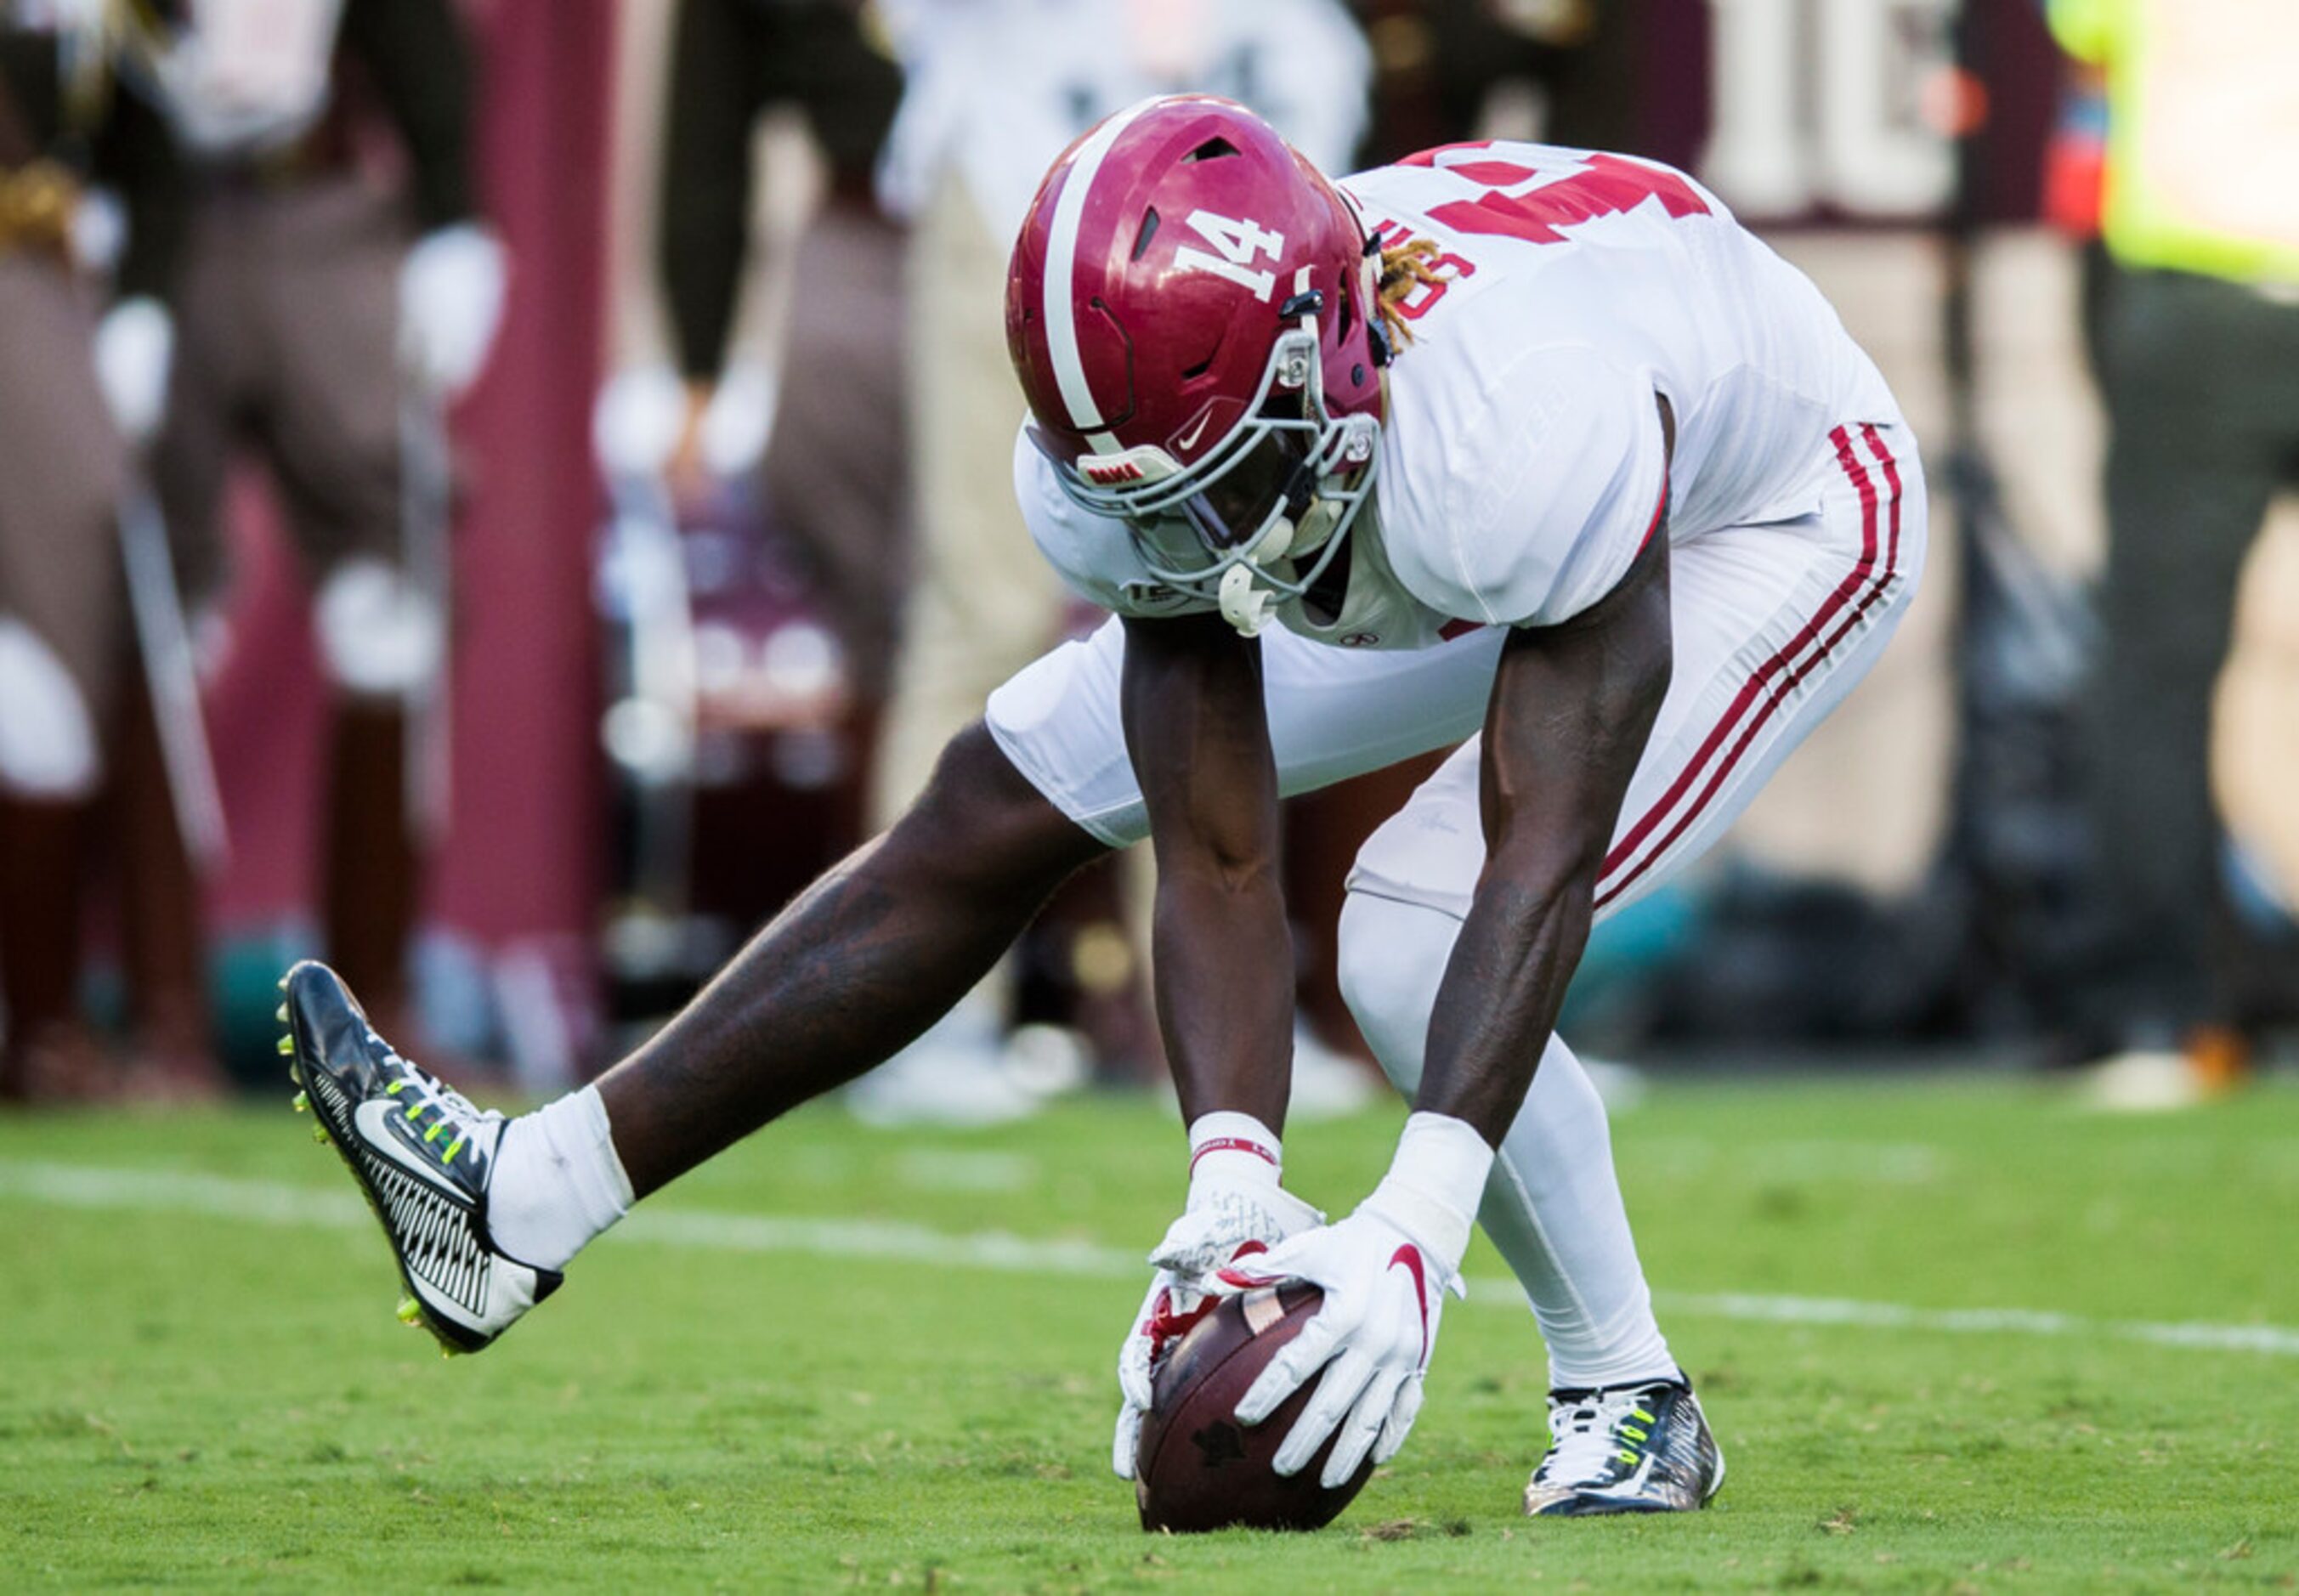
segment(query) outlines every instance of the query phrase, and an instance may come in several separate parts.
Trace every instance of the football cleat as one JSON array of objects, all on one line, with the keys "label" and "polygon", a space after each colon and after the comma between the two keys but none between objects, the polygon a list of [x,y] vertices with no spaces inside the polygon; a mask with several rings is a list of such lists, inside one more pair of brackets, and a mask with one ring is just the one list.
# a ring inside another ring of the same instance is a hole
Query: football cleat
[{"label": "football cleat", "polygon": [[494,1247],[487,1228],[488,1185],[506,1121],[500,1113],[483,1112],[433,1076],[404,1059],[378,1035],[344,982],[322,964],[304,960],[286,977],[288,1034],[281,1044],[316,1120],[315,1136],[335,1145],[386,1231],[408,1293],[399,1310],[403,1322],[421,1323],[450,1354],[481,1350],[562,1283],[561,1273],[526,1264]]},{"label": "football cleat", "polygon": [[1524,1510],[1531,1517],[1571,1517],[1694,1510],[1704,1507],[1723,1484],[1724,1461],[1695,1395],[1681,1380],[1603,1389],[1553,1392],[1549,1397],[1550,1448],[1525,1489]]}]

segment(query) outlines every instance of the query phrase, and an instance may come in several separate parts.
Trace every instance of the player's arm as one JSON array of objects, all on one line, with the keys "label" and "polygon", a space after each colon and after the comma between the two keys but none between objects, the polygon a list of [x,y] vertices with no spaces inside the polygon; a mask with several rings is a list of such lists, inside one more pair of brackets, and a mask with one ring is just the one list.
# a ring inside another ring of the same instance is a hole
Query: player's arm
[{"label": "player's arm", "polygon": [[1446,1289],[1460,1290],[1458,1270],[1498,1143],[1521,1105],[1592,922],[1594,892],[1625,794],[1667,687],[1672,664],[1664,487],[1674,421],[1664,401],[1658,410],[1660,504],[1627,571],[1600,600],[1556,624],[1520,626],[1505,644],[1488,707],[1481,759],[1487,861],[1435,1001],[1422,1088],[1388,1175],[1349,1218],[1224,1270],[1222,1279],[1241,1288],[1291,1276],[1310,1280],[1325,1293],[1319,1312],[1266,1366],[1235,1409],[1242,1423],[1260,1423],[1322,1367],[1317,1389],[1272,1459],[1281,1475],[1301,1470],[1332,1435],[1321,1478],[1328,1487],[1341,1484],[1368,1455],[1377,1463],[1396,1453],[1416,1417]]},{"label": "player's arm", "polygon": [[1596,885],[1627,790],[1669,682],[1672,661],[1667,540],[1656,528],[1621,583],[1599,603],[1560,625],[1516,630],[1503,649],[1485,720],[1481,771],[1486,863],[1436,999],[1417,1110],[1465,1122],[1497,1145],[1521,1105],[1591,927]]},{"label": "player's arm", "polygon": [[1221,1110],[1249,1114],[1273,1130],[1282,1130],[1290,1078],[1293,960],[1280,881],[1277,784],[1264,704],[1259,646],[1215,614],[1126,620],[1122,702],[1126,744],[1147,806],[1157,869],[1153,941],[1156,996],[1160,1024],[1185,1120]]},{"label": "player's arm", "polygon": [[1150,1256],[1154,1278],[1120,1348],[1118,1372],[1123,1400],[1113,1439],[1113,1467],[1121,1476],[1133,1477],[1139,1432],[1162,1351],[1213,1305],[1207,1293],[1215,1270],[1318,1225],[1324,1217],[1282,1189],[1281,1130],[1290,1080],[1292,958],[1279,879],[1276,779],[1264,708],[1259,647],[1216,616],[1127,619],[1121,700],[1128,747],[1147,804],[1158,867],[1154,937],[1159,1018],[1191,1138],[1190,1185],[1185,1209]]},{"label": "player's arm", "polygon": [[[1485,864],[1435,1001],[1417,1110],[1472,1126],[1488,1145],[1497,1145],[1523,1101],[1591,927],[1596,887],[1623,802],[1670,680],[1672,658],[1664,474],[1662,506],[1626,574],[1602,599],[1558,624],[1518,628],[1505,645],[1488,705],[1480,766]],[[1664,461],[1673,454],[1674,417],[1664,398],[1656,400]]]}]

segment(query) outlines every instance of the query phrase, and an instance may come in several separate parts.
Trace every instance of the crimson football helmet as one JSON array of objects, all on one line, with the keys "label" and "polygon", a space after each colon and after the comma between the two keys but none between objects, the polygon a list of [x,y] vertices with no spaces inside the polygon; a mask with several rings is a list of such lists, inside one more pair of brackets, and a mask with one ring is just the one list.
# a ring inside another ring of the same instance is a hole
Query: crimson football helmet
[{"label": "crimson football helmet", "polygon": [[1038,188],[1011,259],[1005,306],[1009,350],[1033,416],[1029,431],[1070,497],[1087,510],[1123,520],[1153,578],[1213,603],[1241,633],[1258,632],[1274,603],[1310,594],[1373,489],[1380,426],[1382,343],[1374,315],[1378,255],[1349,200],[1250,111],[1218,97],[1183,96],[1151,99],[1108,118],[1066,151]]}]

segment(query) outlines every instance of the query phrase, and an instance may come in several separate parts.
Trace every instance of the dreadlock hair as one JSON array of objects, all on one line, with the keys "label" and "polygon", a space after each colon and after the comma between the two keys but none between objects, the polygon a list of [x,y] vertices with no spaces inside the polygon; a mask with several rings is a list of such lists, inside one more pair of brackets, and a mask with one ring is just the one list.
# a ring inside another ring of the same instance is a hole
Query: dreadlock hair
[{"label": "dreadlock hair", "polygon": [[1401,305],[1417,288],[1424,286],[1441,287],[1450,277],[1436,270],[1433,263],[1440,254],[1438,245],[1428,238],[1412,238],[1381,251],[1376,306],[1380,320],[1394,347],[1402,348],[1415,340]]}]

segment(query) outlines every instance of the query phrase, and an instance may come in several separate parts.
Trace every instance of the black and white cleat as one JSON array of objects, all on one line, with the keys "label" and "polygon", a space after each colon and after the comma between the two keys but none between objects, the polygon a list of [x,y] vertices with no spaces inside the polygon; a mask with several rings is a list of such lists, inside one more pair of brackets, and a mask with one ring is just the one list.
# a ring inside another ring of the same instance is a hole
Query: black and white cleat
[{"label": "black and white cleat", "polygon": [[494,1246],[486,1225],[489,1179],[507,1120],[498,1112],[483,1112],[436,1078],[402,1057],[376,1033],[344,983],[323,964],[304,960],[287,972],[280,1018],[288,1028],[280,1044],[301,1091],[295,1105],[315,1114],[317,1137],[332,1143],[358,1183],[387,1235],[407,1292],[398,1317],[427,1328],[448,1354],[480,1351],[561,1284],[561,1273],[521,1263]]},{"label": "black and white cleat", "polygon": [[1552,1392],[1549,1400],[1551,1446],[1526,1487],[1523,1509],[1531,1517],[1565,1517],[1689,1511],[1703,1508],[1723,1484],[1724,1461],[1697,1400],[1687,1384],[1676,1380],[1596,1390]]}]

